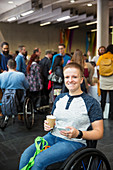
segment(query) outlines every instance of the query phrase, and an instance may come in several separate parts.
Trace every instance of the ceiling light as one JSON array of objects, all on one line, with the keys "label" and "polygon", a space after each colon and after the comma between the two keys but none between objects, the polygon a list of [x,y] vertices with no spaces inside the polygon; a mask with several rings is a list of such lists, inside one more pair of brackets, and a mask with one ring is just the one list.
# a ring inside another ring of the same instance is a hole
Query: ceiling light
[{"label": "ceiling light", "polygon": [[40,26],[43,26],[51,24],[51,22],[48,22],[40,24]]},{"label": "ceiling light", "polygon": [[98,21],[94,21],[92,22],[86,23],[86,25],[90,25],[98,23],[96,22]]},{"label": "ceiling light", "polygon": [[17,20],[16,19],[16,17],[13,17],[6,20],[9,22]]},{"label": "ceiling light", "polygon": [[25,16],[30,14],[34,12],[34,10],[29,10],[31,11],[28,11],[24,13],[21,14],[21,16]]},{"label": "ceiling light", "polygon": [[70,3],[74,3],[76,1],[74,0],[70,0]]},{"label": "ceiling light", "polygon": [[68,27],[68,29],[74,29],[79,27],[79,25],[75,25],[77,26]]},{"label": "ceiling light", "polygon": [[96,32],[97,30],[98,29],[95,29],[91,30],[91,32]]},{"label": "ceiling light", "polygon": [[8,1],[9,4],[13,4],[13,1]]},{"label": "ceiling light", "polygon": [[113,26],[108,27],[111,28],[113,28]]},{"label": "ceiling light", "polygon": [[66,20],[70,18],[70,16],[64,16],[66,17],[62,17],[58,19],[56,20],[58,21],[62,21]]},{"label": "ceiling light", "polygon": [[93,5],[90,3],[86,5],[89,7],[91,7]]}]

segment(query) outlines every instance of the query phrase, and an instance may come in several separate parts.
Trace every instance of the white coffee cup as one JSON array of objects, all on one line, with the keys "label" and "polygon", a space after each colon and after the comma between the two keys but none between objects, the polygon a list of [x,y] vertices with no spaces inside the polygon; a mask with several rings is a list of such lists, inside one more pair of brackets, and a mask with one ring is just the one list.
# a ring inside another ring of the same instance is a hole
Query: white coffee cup
[{"label": "white coffee cup", "polygon": [[55,124],[56,117],[52,115],[48,115],[47,114],[46,119],[50,127],[53,128]]}]

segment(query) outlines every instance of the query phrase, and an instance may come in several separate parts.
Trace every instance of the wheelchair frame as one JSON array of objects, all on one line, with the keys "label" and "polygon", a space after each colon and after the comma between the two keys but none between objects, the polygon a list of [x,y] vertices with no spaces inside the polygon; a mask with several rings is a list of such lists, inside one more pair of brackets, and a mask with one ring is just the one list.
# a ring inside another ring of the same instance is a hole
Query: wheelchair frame
[{"label": "wheelchair frame", "polygon": [[[63,162],[58,162],[48,166],[46,169],[47,170],[111,170],[111,168],[108,160],[106,156],[100,151],[96,149],[97,141],[98,140],[86,140],[87,146],[85,147],[83,147],[75,151]],[[92,130],[92,126],[90,125],[87,130],[88,131]]]},{"label": "wheelchair frame", "polygon": [[42,112],[48,111],[48,108],[50,111],[50,106],[49,105],[39,106],[35,108],[34,109],[34,104],[31,98],[29,96],[25,98],[23,106],[24,120],[25,124],[27,128],[27,129],[31,129],[33,127],[35,118],[35,112],[39,112],[44,113]]},{"label": "wheelchair frame", "polygon": [[105,155],[100,151],[95,148],[83,148],[82,150],[77,152],[76,154],[74,153],[73,157],[66,163],[64,164],[64,168],[62,169],[67,170],[77,170],[75,169],[80,170],[111,170],[110,164],[109,163]]}]

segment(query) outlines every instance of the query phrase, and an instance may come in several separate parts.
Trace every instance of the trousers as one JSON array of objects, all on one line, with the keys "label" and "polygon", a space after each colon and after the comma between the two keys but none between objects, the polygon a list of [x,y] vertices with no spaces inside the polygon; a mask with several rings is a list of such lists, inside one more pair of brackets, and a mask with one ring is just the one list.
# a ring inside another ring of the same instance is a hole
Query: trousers
[{"label": "trousers", "polygon": [[[35,162],[31,170],[45,170],[48,165],[58,162],[66,160],[72,153],[82,147],[85,147],[85,145],[81,143],[71,141],[60,138],[53,135],[50,132],[44,136],[44,139],[48,141],[48,145],[51,146],[51,147],[47,149],[42,152],[39,153],[35,158]],[[33,144],[27,148],[23,153],[20,159],[19,170],[20,170],[28,163],[30,158],[34,155],[35,151],[36,151],[35,144]]]},{"label": "trousers", "polygon": [[[104,112],[106,101],[107,92],[108,92],[107,90],[102,90],[101,88],[101,103],[102,111]],[[110,102],[110,112],[109,112],[111,115],[113,120],[113,90],[109,90],[109,96]]]}]

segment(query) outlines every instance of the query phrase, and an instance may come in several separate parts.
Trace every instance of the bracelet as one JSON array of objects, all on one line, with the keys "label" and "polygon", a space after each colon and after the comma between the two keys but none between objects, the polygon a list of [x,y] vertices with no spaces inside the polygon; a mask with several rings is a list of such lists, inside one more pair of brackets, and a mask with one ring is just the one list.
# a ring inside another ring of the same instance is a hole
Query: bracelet
[{"label": "bracelet", "polygon": [[79,132],[78,136],[75,138],[80,139],[81,139],[83,135],[83,132],[80,130],[78,130]]}]

